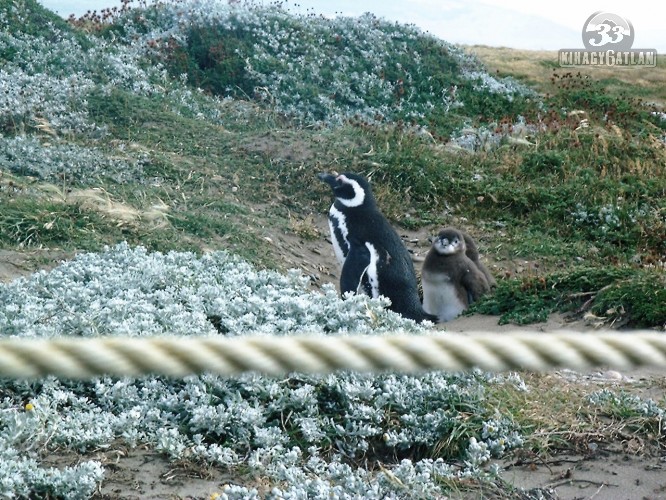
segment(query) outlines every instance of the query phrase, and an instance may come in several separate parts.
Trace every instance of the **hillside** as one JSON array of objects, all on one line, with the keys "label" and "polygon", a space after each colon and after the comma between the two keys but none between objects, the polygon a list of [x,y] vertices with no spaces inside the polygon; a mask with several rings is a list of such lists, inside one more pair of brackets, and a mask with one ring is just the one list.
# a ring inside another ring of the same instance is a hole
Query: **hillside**
[{"label": "hillside", "polygon": [[[321,171],[354,171],[370,176],[381,209],[394,224],[418,262],[429,248],[428,237],[447,224],[463,227],[475,236],[498,283],[495,293],[475,305],[470,313],[494,314],[493,323],[539,324],[558,312],[599,327],[666,327],[666,136],[662,69],[617,75],[569,72],[554,67],[547,54],[451,45],[416,29],[367,15],[352,18],[294,14],[283,4],[169,1],[95,13],[65,22],[32,0],[0,4],[0,278],[27,277],[0,286],[0,334],[22,336],[285,334],[306,330],[315,334],[419,332],[423,329],[384,310],[382,301],[340,300],[334,288],[338,271],[327,237],[328,188],[315,179]],[[464,491],[509,498],[518,490],[535,498],[547,491],[507,486],[489,460],[519,455],[583,450],[594,439],[615,445],[623,424],[635,429],[644,450],[663,451],[663,403],[639,399],[628,385],[621,397],[589,384],[570,395],[549,378],[435,373],[421,378],[388,374],[381,376],[290,377],[280,382],[259,377],[126,380],[7,382],[2,384],[0,494],[87,498],[98,486],[111,450],[141,450],[187,467],[229,472],[225,494],[234,499],[253,494],[400,496],[415,490],[424,498]],[[525,379],[536,392],[548,387],[570,421],[542,418],[543,402],[525,402]],[[56,470],[47,469],[56,451],[76,456]],[[597,419],[610,422],[597,432]]]},{"label": "hillside", "polygon": [[[352,170],[372,175],[383,211],[402,228],[433,233],[441,224],[463,225],[482,241],[487,256],[498,263],[498,272],[513,275],[515,259],[539,262],[541,273],[561,268],[628,265],[639,280],[646,265],[659,267],[665,252],[663,119],[634,96],[606,95],[602,82],[550,69],[543,75],[548,97],[541,97],[514,80],[491,77],[476,59],[455,47],[412,29],[372,18],[326,20],[315,15],[295,16],[275,5],[263,11],[225,6],[190,8],[187,3],[175,2],[145,13],[108,13],[104,22],[93,17],[77,20],[78,32],[51,16],[53,23],[23,23],[25,34],[4,32],[5,115],[2,120],[3,186],[2,242],[6,247],[90,249],[123,240],[156,249],[229,249],[261,265],[284,268],[283,258],[265,243],[284,233],[304,240],[321,238],[322,223],[317,223],[328,202],[323,188],[311,183],[317,171]],[[49,16],[33,4],[32,17]],[[636,324],[661,324],[635,317]]]},{"label": "hillside", "polygon": [[[466,51],[478,57],[486,66],[488,70],[498,75],[510,75],[520,81],[527,84],[543,93],[552,92],[552,82],[548,80],[549,75],[546,69],[553,72],[562,71],[557,65],[558,56],[556,51],[529,51],[476,45],[465,47]],[[663,110],[666,103],[666,90],[662,84],[666,76],[666,55],[657,55],[657,66],[653,68],[642,68],[594,67],[582,68],[575,72],[599,81],[607,92],[611,92],[616,95],[626,95],[656,104]]]}]

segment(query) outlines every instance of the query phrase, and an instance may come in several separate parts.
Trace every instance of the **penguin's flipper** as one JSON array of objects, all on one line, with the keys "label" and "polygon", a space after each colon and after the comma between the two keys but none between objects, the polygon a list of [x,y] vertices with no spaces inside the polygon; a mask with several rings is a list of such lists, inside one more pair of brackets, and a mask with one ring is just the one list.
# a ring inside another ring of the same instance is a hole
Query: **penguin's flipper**
[{"label": "penguin's flipper", "polygon": [[356,246],[352,246],[349,251],[342,267],[340,282],[340,290],[342,294],[349,292],[357,293],[360,291],[369,295],[366,272],[371,262],[371,258],[369,250],[365,247]]},{"label": "penguin's flipper", "polygon": [[470,262],[466,273],[464,273],[461,279],[462,284],[467,293],[468,303],[470,305],[477,301],[481,296],[490,291],[490,286],[484,274],[471,262]]}]

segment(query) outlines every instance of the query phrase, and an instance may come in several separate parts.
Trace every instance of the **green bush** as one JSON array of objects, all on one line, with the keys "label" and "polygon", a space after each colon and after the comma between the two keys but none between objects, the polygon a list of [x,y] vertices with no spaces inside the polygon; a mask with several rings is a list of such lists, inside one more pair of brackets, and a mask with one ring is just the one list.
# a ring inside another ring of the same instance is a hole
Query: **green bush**
[{"label": "green bush", "polygon": [[471,310],[478,313],[500,315],[500,323],[509,323],[526,324],[546,321],[549,315],[554,312],[589,311],[612,322],[619,322],[635,326],[663,327],[666,323],[666,273],[657,269],[638,269],[606,266],[602,267],[581,267],[573,270],[499,281],[496,291],[473,306]]}]

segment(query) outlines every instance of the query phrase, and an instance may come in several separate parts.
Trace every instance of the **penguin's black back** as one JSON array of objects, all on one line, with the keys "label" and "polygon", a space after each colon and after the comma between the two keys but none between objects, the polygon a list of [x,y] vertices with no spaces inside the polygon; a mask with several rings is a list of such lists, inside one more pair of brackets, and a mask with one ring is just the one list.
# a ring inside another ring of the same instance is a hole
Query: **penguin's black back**
[{"label": "penguin's black back", "polygon": [[420,322],[425,320],[436,321],[436,317],[424,312],[418,295],[418,284],[411,257],[398,234],[374,203],[364,204],[358,207],[348,207],[336,200],[334,204],[335,208],[344,214],[348,231],[347,237],[351,247],[364,248],[366,243],[370,243],[378,252],[379,260],[377,267],[377,272],[379,279],[379,293],[391,299],[391,304],[389,308],[407,318]]}]

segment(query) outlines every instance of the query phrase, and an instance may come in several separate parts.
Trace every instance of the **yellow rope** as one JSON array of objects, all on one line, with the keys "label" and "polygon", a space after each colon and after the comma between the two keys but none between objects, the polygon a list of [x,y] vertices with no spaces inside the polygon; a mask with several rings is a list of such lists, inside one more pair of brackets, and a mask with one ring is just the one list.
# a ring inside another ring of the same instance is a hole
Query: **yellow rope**
[{"label": "yellow rope", "polygon": [[145,374],[159,374],[177,377],[205,372],[223,375],[232,375],[250,371],[279,376],[289,372],[328,373],[338,370],[352,370],[370,372],[389,370],[409,373],[426,370],[460,371],[475,367],[491,371],[521,370],[542,371],[557,367],[564,367],[581,370],[601,366],[618,369],[650,365],[666,369],[666,334],[650,331],[594,334],[565,331],[549,334],[522,331],[514,333],[491,334],[487,333],[374,336],[311,336],[289,337],[255,336],[227,338],[223,337],[114,337],[35,339],[8,339],[0,341],[0,377],[30,378],[54,375],[61,377],[83,379],[99,375],[137,376]]}]

